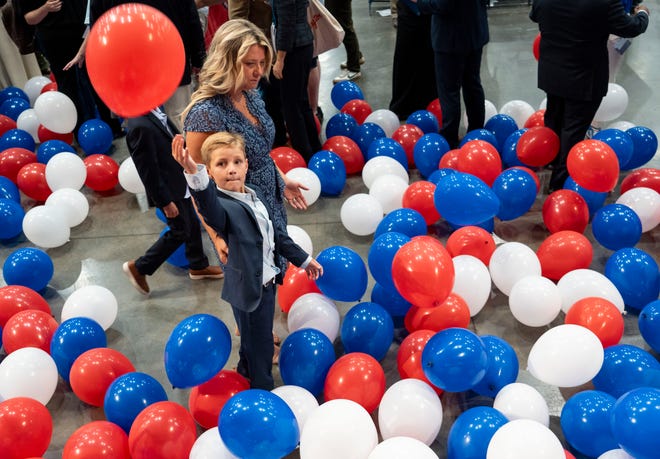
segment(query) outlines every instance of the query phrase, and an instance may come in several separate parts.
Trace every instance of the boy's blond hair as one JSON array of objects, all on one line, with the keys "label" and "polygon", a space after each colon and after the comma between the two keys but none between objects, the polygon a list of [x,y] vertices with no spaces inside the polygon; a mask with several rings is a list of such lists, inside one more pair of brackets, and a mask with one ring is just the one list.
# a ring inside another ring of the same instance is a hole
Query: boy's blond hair
[{"label": "boy's blond hair", "polygon": [[243,137],[239,134],[227,132],[219,132],[211,135],[203,142],[201,149],[201,157],[205,165],[209,164],[211,160],[212,154],[215,150],[222,148],[236,148],[240,150],[245,157],[245,142]]}]

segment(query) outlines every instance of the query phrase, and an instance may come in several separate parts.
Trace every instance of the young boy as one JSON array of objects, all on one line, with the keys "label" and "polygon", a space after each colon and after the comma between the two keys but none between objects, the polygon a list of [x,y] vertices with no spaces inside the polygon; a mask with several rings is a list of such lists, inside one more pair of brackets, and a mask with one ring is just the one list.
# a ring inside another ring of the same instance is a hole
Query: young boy
[{"label": "young boy", "polygon": [[[221,132],[209,136],[202,145],[201,153],[205,166],[196,164],[185,149],[183,137],[177,134],[172,143],[172,154],[183,168],[198,210],[209,226],[225,239],[229,249],[227,262],[224,266],[225,278],[221,296],[230,304],[240,332],[241,340],[237,371],[251,380],[251,387],[267,390],[273,389],[272,362],[274,347],[272,330],[275,302],[275,283],[281,283],[287,266],[276,266],[277,255],[281,255],[295,265],[304,268],[311,279],[317,279],[323,272],[322,266],[302,249],[288,236],[286,229],[273,225],[270,211],[258,188],[246,186],[245,181],[248,165],[244,149],[244,139],[239,135]],[[216,186],[209,186],[209,176],[214,180]]]}]

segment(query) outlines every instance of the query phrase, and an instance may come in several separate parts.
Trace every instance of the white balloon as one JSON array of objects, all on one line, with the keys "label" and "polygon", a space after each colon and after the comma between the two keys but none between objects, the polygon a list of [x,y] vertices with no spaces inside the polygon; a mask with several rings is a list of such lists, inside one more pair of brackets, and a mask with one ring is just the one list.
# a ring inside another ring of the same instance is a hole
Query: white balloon
[{"label": "white balloon", "polygon": [[381,127],[384,131],[387,137],[391,137],[394,132],[400,127],[400,123],[399,119],[397,115],[391,111],[386,109],[377,109],[368,115],[364,122],[368,122],[376,124]]},{"label": "white balloon", "polygon": [[628,105],[628,95],[625,89],[621,86],[615,83],[609,83],[607,94],[602,100],[600,105],[594,117],[594,122],[606,122],[611,121],[621,116],[625,111]]},{"label": "white balloon", "polygon": [[87,199],[83,193],[77,190],[69,188],[62,188],[53,192],[46,200],[45,205],[51,207],[57,208],[63,215],[69,227],[71,228],[76,226],[83,222],[89,213],[89,204]]},{"label": "white balloon", "polygon": [[541,276],[541,264],[535,252],[529,247],[524,244],[517,242],[506,242],[496,247],[491,257],[489,264],[489,271],[493,282],[498,289],[508,296],[514,284],[524,277],[531,276]]},{"label": "white balloon", "polygon": [[438,459],[438,456],[428,446],[416,439],[407,437],[394,437],[385,440],[378,445],[374,449],[369,455],[367,459]]},{"label": "white balloon", "polygon": [[418,379],[411,378],[398,381],[388,388],[381,400],[378,412],[378,423],[382,439],[390,439],[394,437],[409,437],[421,442],[425,445],[429,445],[436,439],[441,427],[443,416],[443,410],[440,398],[434,390],[425,382]]},{"label": "white balloon", "polygon": [[22,228],[26,238],[36,245],[45,248],[52,248],[61,246],[69,241],[70,233],[70,228],[66,221],[64,216],[57,208],[43,205],[31,209],[25,214],[22,224]]},{"label": "white balloon", "polygon": [[616,203],[625,205],[631,208],[639,217],[642,225],[642,232],[646,232],[650,231],[660,224],[660,193],[651,188],[643,187],[637,187],[630,189],[621,195],[616,201]]},{"label": "white balloon", "polygon": [[61,315],[61,322],[76,317],[84,317],[92,319],[98,323],[105,330],[111,327],[117,317],[118,305],[116,298],[110,290],[104,287],[96,285],[88,285],[75,290],[67,299],[64,304]]},{"label": "white balloon", "polygon": [[509,115],[515,120],[517,125],[519,129],[523,128],[525,123],[530,116],[535,113],[534,108],[528,103],[524,101],[520,100],[513,100],[504,104],[500,109],[499,113]]},{"label": "white balloon", "polygon": [[[484,102],[485,112],[484,123],[488,121],[490,118],[498,113],[496,106],[490,101],[486,99]],[[467,113],[463,111],[462,122],[467,129],[468,123]]]},{"label": "white balloon", "polygon": [[290,333],[305,328],[312,328],[318,330],[328,337],[331,342],[335,340],[339,332],[340,320],[340,315],[333,301],[324,295],[314,292],[302,295],[294,301],[288,313],[287,320],[287,326]]},{"label": "white balloon", "polygon": [[302,434],[304,428],[308,418],[319,406],[317,399],[307,390],[301,387],[293,385],[284,385],[274,388],[271,392],[282,398],[293,412],[295,416],[298,425],[299,431]]},{"label": "white balloon", "polygon": [[60,152],[51,157],[46,165],[45,172],[46,180],[50,189],[54,191],[63,188],[69,188],[79,190],[83,186],[87,176],[87,171],[83,160],[76,154],[69,152]]},{"label": "white balloon", "polygon": [[567,273],[561,277],[557,284],[562,297],[562,311],[567,313],[572,306],[578,301],[584,298],[591,297],[599,297],[604,298],[611,302],[623,313],[625,307],[623,299],[620,293],[614,284],[604,275],[596,271],[588,269],[577,269]]},{"label": "white balloon", "polygon": [[575,387],[589,382],[600,370],[604,360],[604,350],[598,337],[590,330],[582,326],[571,324],[563,324],[550,329],[540,336],[531,348],[528,358],[528,370],[534,377],[546,383],[560,387]]},{"label": "white balloon", "polygon": [[547,106],[547,98],[544,98],[539,105],[539,110],[545,110]]},{"label": "white balloon", "polygon": [[38,135],[38,130],[40,123],[37,115],[34,109],[29,108],[20,113],[16,121],[16,125],[18,129],[22,129],[30,134],[36,143],[40,142]]},{"label": "white balloon", "polygon": [[54,133],[65,134],[72,132],[75,128],[77,121],[77,112],[74,104],[68,96],[58,91],[48,91],[38,96],[34,104],[34,108],[42,125]]},{"label": "white balloon", "polygon": [[50,79],[44,76],[36,76],[29,79],[26,83],[23,88],[24,91],[28,97],[31,105],[33,106],[36,100],[41,93],[44,86],[51,83]]},{"label": "white balloon", "polygon": [[471,317],[473,317],[481,311],[485,305],[491,293],[491,278],[487,266],[479,259],[470,255],[458,255],[452,259],[455,275],[452,292],[457,294],[463,298],[469,307]]},{"label": "white balloon", "polygon": [[535,421],[524,419],[507,422],[497,430],[489,442],[485,459],[565,459],[565,453],[561,442],[550,429]]},{"label": "white balloon", "polygon": [[227,448],[221,438],[218,427],[213,427],[200,435],[194,443],[189,455],[189,459],[239,459],[238,457],[233,455]]},{"label": "white balloon", "polygon": [[0,400],[5,400],[17,397],[28,397],[36,400],[45,405],[49,402],[56,389],[58,381],[57,367],[52,357],[46,352],[41,349],[33,347],[27,347],[18,349],[6,356],[0,364]]},{"label": "white balloon", "polygon": [[600,455],[597,459],[636,459],[628,454],[622,449],[613,449],[615,450],[610,450]]},{"label": "white balloon", "polygon": [[512,383],[503,387],[497,394],[493,403],[493,407],[499,411],[510,421],[518,419],[528,419],[538,422],[547,427],[549,426],[549,410],[547,402],[540,392],[530,385],[522,383]]},{"label": "white balloon", "polygon": [[318,200],[321,192],[321,183],[319,178],[311,169],[300,167],[298,168],[294,168],[287,172],[286,176],[290,179],[301,183],[309,189],[300,191],[305,198],[309,207]]},{"label": "white balloon", "polygon": [[373,196],[381,205],[385,214],[402,207],[402,199],[404,194],[408,187],[408,181],[394,174],[381,175],[373,182],[369,191],[369,195]]},{"label": "white balloon", "polygon": [[607,129],[618,129],[625,132],[626,131],[631,128],[636,126],[635,124],[629,121],[621,120],[614,122],[607,126]]},{"label": "white balloon", "polygon": [[548,279],[540,276],[529,276],[521,279],[515,283],[511,290],[509,297],[509,306],[513,316],[520,322],[531,327],[540,327],[550,324],[558,315],[561,310],[562,300],[561,294],[556,284]]},{"label": "white balloon", "polygon": [[313,255],[313,244],[311,239],[307,232],[302,228],[298,226],[294,225],[287,225],[287,232],[293,241],[297,244],[306,252],[310,255]]},{"label": "white balloon", "polygon": [[121,186],[127,191],[134,194],[142,193],[146,192],[144,186],[140,178],[134,163],[131,157],[127,157],[120,165],[118,173],[118,179]]},{"label": "white balloon", "polygon": [[386,156],[377,156],[367,161],[362,171],[362,178],[365,185],[369,189],[378,177],[385,175],[395,175],[401,178],[407,183],[409,182],[409,175],[403,165],[393,158]]},{"label": "white balloon", "polygon": [[310,415],[306,422],[300,441],[300,459],[365,459],[378,443],[378,434],[372,418],[364,408],[355,402],[347,399],[335,399],[324,403]]},{"label": "white balloon", "polygon": [[340,211],[340,218],[343,225],[348,231],[355,235],[362,236],[373,234],[384,215],[383,208],[379,201],[374,197],[368,194],[362,193],[358,193],[347,198],[342,205]]}]

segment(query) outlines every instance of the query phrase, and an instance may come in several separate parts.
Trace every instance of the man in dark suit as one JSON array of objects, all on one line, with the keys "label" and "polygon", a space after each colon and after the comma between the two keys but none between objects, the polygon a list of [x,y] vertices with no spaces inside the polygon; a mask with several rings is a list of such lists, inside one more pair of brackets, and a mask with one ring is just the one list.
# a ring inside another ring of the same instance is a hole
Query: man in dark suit
[{"label": "man in dark suit", "polygon": [[174,135],[179,133],[174,125],[158,107],[142,117],[127,119],[128,132],[126,138],[130,154],[145,188],[149,200],[162,211],[166,218],[169,228],[140,258],[124,263],[123,269],[131,282],[139,292],[146,295],[151,291],[145,277],[154,273],[178,248],[181,244],[185,244],[185,254],[189,264],[189,275],[190,279],[223,278],[223,272],[219,266],[210,266],[203,249],[200,224],[193,205],[182,168],[171,155],[171,143]]},{"label": "man in dark suit", "polygon": [[556,160],[550,182],[550,190],[561,189],[567,176],[566,161],[570,149],[577,143],[583,140],[600,104],[608,89],[608,60],[607,41],[610,34],[628,38],[639,35],[646,30],[649,18],[648,8],[641,6],[636,6],[631,16],[625,12],[621,0],[534,0],[529,17],[539,24],[541,36],[538,69],[538,87],[547,93],[547,105],[545,115],[545,125],[553,130],[560,138],[560,150]]},{"label": "man in dark suit", "polygon": [[483,47],[489,42],[489,32],[487,18],[487,0],[409,0],[417,3],[421,13],[432,13],[431,31],[432,46],[435,53],[435,62],[437,90],[443,116],[443,121],[440,132],[452,148],[458,147],[460,141],[458,136],[461,116],[460,94],[462,88],[468,121],[468,131],[483,128],[485,115],[485,98],[480,76],[481,61]]}]

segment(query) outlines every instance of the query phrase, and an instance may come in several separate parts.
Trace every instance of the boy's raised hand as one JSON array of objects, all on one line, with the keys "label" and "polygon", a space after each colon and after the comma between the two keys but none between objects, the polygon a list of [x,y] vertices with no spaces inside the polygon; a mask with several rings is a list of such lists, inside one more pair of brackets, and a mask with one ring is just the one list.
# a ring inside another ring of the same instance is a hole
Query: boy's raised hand
[{"label": "boy's raised hand", "polygon": [[185,172],[189,174],[195,174],[197,171],[197,166],[195,162],[184,147],[185,143],[183,136],[180,133],[174,136],[172,143],[172,154],[175,160],[183,167]]}]

